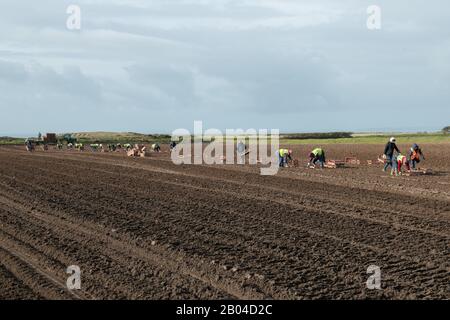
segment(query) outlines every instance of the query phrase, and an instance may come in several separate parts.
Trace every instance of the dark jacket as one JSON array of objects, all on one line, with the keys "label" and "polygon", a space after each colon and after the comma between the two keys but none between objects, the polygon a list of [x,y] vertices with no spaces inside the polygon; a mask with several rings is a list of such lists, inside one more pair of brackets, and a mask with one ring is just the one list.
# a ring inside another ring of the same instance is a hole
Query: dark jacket
[{"label": "dark jacket", "polygon": [[425,159],[425,158],[423,154],[421,149],[420,148],[414,149],[412,146],[408,152],[408,159],[411,160],[413,155],[415,151],[416,153],[419,158],[416,160],[420,160],[420,156],[424,161]]},{"label": "dark jacket", "polygon": [[391,142],[388,142],[385,147],[384,154],[389,157],[392,157],[394,153],[394,151],[397,151],[399,154],[400,152],[398,148],[395,143]]}]

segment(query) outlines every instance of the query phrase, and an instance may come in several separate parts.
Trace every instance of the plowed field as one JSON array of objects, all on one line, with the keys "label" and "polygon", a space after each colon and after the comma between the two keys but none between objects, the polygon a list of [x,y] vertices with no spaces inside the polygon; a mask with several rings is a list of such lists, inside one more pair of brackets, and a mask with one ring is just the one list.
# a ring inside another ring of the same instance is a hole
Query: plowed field
[{"label": "plowed field", "polygon": [[[362,160],[361,164],[337,169],[285,168],[275,176],[260,176],[258,166],[220,165],[173,165],[167,152],[144,158],[127,158],[124,153],[57,151],[27,153],[23,147],[0,147],[0,299],[341,299],[381,298],[386,299],[439,298],[450,299],[450,144],[422,145],[427,160],[423,165],[434,169],[434,175],[415,177],[392,177],[382,171],[379,165],[368,166],[365,160],[377,158],[384,148],[378,145],[339,145],[326,147],[328,159],[354,155]],[[81,271],[81,290],[68,290],[66,268],[72,265],[79,266]],[[369,290],[366,286],[369,265],[379,266],[381,273],[381,290]],[[311,146],[294,146],[294,154],[304,159]]]}]

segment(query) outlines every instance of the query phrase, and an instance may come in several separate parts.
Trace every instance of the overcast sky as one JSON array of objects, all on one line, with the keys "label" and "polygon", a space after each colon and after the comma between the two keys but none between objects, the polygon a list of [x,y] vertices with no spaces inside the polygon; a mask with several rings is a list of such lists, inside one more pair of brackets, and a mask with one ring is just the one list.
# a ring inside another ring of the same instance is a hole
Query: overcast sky
[{"label": "overcast sky", "polygon": [[[105,0],[0,0],[0,135],[41,132],[103,131],[170,132],[177,128],[193,129],[193,120],[203,120],[205,128],[277,128],[283,132],[394,130],[437,130],[450,124],[450,2],[446,0],[388,0],[384,1],[348,0]],[[71,3],[81,7],[81,31],[66,28],[67,8]],[[368,6],[373,4],[381,8],[381,30],[368,30],[366,23]]]}]

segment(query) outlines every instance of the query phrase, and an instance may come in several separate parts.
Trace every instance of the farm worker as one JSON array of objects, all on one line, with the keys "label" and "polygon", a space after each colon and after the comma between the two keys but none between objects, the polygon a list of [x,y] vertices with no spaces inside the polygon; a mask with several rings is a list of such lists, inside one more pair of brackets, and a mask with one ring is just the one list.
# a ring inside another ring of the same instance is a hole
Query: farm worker
[{"label": "farm worker", "polygon": [[394,157],[394,151],[400,152],[396,144],[396,140],[395,137],[391,137],[389,141],[386,145],[384,150],[384,154],[386,159],[385,167],[384,165],[383,171],[386,171],[389,166],[390,165],[391,165],[393,169],[396,165],[396,161]]},{"label": "farm worker", "polygon": [[292,150],[284,149],[279,149],[277,152],[279,159],[279,167],[283,167],[287,166],[288,160],[292,160],[291,154],[292,156]]},{"label": "farm worker", "polygon": [[421,158],[420,160],[421,157],[423,161],[425,158],[420,147],[416,144],[413,144],[408,153],[408,157],[411,168],[414,169],[416,168],[416,164],[420,162]]},{"label": "farm worker", "polygon": [[310,158],[308,165],[308,166],[312,165],[316,165],[315,164],[318,160],[322,168],[323,168],[326,160],[325,159],[325,153],[323,149],[321,148],[315,148],[310,154],[309,156]]},{"label": "farm worker", "polygon": [[152,143],[151,149],[152,147],[152,150],[156,152],[160,152],[161,150],[160,145],[157,143],[153,144]]},{"label": "farm worker", "polygon": [[408,158],[400,153],[396,156],[395,160],[396,160],[395,166],[393,163],[393,166],[391,170],[391,175],[401,175],[401,169],[404,164],[409,172],[410,168]]},{"label": "farm worker", "polygon": [[246,146],[245,145],[242,141],[239,141],[237,145],[237,153],[239,164],[243,164],[245,161]]},{"label": "farm worker", "polygon": [[27,138],[26,143],[26,147],[27,151],[32,151],[33,149],[33,145],[30,139],[29,141]]}]

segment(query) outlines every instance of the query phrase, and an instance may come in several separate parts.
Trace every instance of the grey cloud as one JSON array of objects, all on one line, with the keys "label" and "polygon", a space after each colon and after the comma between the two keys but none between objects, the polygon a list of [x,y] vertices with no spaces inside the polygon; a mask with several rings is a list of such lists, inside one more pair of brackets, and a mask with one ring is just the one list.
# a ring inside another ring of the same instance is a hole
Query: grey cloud
[{"label": "grey cloud", "polygon": [[[420,125],[427,128],[438,128],[448,124],[449,113],[450,45],[449,41],[450,23],[446,15],[450,5],[447,1],[439,0],[428,3],[416,0],[378,1],[382,9],[382,30],[372,32],[366,29],[366,7],[374,3],[368,0],[319,1],[274,0],[78,0],[82,10],[82,31],[71,32],[65,28],[66,8],[73,1],[45,0],[39,2],[3,0],[0,12],[0,88],[2,92],[0,99],[0,132],[28,132],[44,126],[62,130],[101,130],[170,131],[177,127],[189,127],[197,118],[217,127],[277,127],[285,131],[348,130],[371,128],[401,128],[417,122],[416,114],[421,113]],[[24,114],[32,115],[28,121],[23,119]]]},{"label": "grey cloud", "polygon": [[3,60],[0,60],[0,81],[9,82],[18,82],[20,83],[27,80],[28,75],[23,65],[19,63],[11,62]]}]

